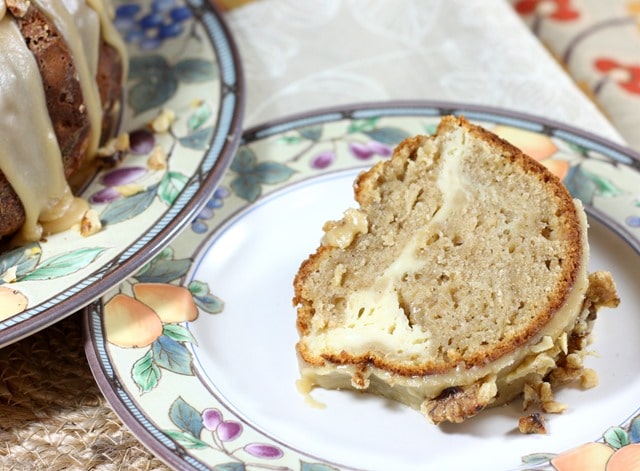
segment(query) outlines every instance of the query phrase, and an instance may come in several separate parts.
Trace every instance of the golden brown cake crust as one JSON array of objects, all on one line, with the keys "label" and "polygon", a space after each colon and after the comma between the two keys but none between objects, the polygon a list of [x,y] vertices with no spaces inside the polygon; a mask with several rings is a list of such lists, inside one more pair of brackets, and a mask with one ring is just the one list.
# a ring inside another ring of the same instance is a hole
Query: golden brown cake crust
[{"label": "golden brown cake crust", "polygon": [[[321,366],[327,361],[339,365],[373,366],[400,376],[412,377],[446,373],[463,364],[466,368],[481,367],[514,351],[534,338],[564,304],[575,282],[582,263],[583,245],[579,216],[571,196],[559,180],[542,165],[523,154],[519,149],[480,127],[471,124],[464,118],[444,117],[438,129],[437,135],[461,126],[471,135],[485,142],[510,165],[518,167],[528,175],[533,176],[547,188],[548,197],[554,199],[557,209],[555,216],[561,219],[565,228],[563,236],[566,240],[560,282],[556,284],[548,302],[543,304],[530,321],[500,341],[477,349],[410,364],[400,363],[371,351],[356,355],[346,351],[324,353],[318,356],[311,353],[304,342],[298,342],[297,349],[300,357],[310,365]],[[364,213],[375,210],[377,203],[375,189],[383,179],[388,179],[393,172],[402,173],[408,161],[415,160],[418,150],[432,138],[424,136],[418,136],[406,140],[397,147],[389,161],[379,162],[368,171],[360,175],[355,184],[355,197]],[[309,335],[315,311],[306,286],[309,278],[322,269],[322,264],[339,248],[323,245],[303,263],[294,280],[294,304],[297,308],[297,327],[301,336]]]},{"label": "golden brown cake crust", "polygon": [[7,180],[4,174],[0,170],[0,240],[4,236],[12,234],[19,230],[22,225],[25,218],[25,214],[24,209],[17,195]]},{"label": "golden brown cake crust", "polygon": [[34,55],[42,77],[49,114],[63,158],[66,177],[70,175],[79,165],[83,158],[89,142],[90,124],[85,107],[79,79],[69,48],[53,23],[38,8],[31,6],[23,18],[15,18],[28,47]]},{"label": "golden brown cake crust", "polygon": [[120,116],[120,112],[123,90],[122,83],[122,79],[124,72],[124,65],[119,53],[115,48],[103,40],[100,47],[99,59],[97,77],[96,77],[102,105],[104,110],[102,123],[101,138],[101,142],[105,142],[115,134]]}]

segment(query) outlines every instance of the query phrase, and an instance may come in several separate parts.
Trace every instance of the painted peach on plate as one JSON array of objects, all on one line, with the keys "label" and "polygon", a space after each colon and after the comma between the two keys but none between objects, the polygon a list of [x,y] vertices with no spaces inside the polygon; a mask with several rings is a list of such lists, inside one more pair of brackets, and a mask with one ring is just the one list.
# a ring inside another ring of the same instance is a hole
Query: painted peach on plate
[{"label": "painted peach on plate", "polygon": [[551,463],[557,471],[573,471],[577,470],[586,471],[604,471],[608,460],[614,452],[612,448],[602,443],[592,442],[583,445],[559,455],[551,460]]},{"label": "painted peach on plate", "polygon": [[135,297],[155,311],[155,312],[164,323],[188,322],[193,321],[198,317],[198,309],[193,299],[192,293],[185,287],[160,283],[138,283],[133,285],[133,290]]},{"label": "painted peach on plate", "polygon": [[606,467],[606,471],[635,471],[640,470],[640,443],[635,443],[624,446],[617,450],[614,453],[609,460]]},{"label": "painted peach on plate", "polygon": [[550,159],[546,159],[539,162],[543,165],[555,175],[562,181],[566,176],[569,170],[569,163],[565,161],[559,160]]},{"label": "painted peach on plate", "polygon": [[137,283],[132,286],[134,297],[120,293],[116,295],[105,304],[104,311],[105,334],[108,342],[125,348],[138,347],[146,347],[159,338],[163,333],[163,325],[167,324],[193,321],[198,318],[199,311],[194,301],[192,293],[185,287],[162,283]]},{"label": "painted peach on plate", "polygon": [[557,471],[572,471],[576,470],[585,471],[636,471],[640,470],[640,444],[636,443],[626,445],[616,449],[603,443],[593,442],[581,446],[561,454],[552,459],[551,463]]},{"label": "painted peach on plate", "polygon": [[21,292],[5,286],[0,286],[0,321],[4,320],[17,314],[24,311],[28,304],[28,298]]},{"label": "painted peach on plate", "polygon": [[162,334],[163,326],[161,319],[153,309],[134,298],[121,293],[116,295],[104,305],[104,323],[106,340],[115,345],[127,348],[148,346]]},{"label": "painted peach on plate", "polygon": [[538,161],[548,169],[561,180],[565,178],[569,168],[569,163],[565,161],[550,158],[558,151],[557,147],[549,136],[544,135],[521,129],[508,126],[499,125],[491,130],[500,137],[506,140],[521,150],[526,154]]},{"label": "painted peach on plate", "polygon": [[558,149],[551,139],[547,136],[522,129],[502,125],[498,125],[491,130],[500,137],[508,141],[515,146],[522,150],[526,154],[539,161],[551,157]]}]

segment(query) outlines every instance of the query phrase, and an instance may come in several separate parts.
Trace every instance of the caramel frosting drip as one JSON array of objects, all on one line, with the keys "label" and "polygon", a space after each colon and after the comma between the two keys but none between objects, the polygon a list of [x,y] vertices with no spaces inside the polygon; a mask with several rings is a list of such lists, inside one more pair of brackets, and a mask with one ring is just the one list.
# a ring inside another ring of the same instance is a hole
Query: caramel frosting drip
[{"label": "caramel frosting drip", "polygon": [[37,64],[13,18],[23,10],[36,7],[53,23],[68,45],[77,73],[91,129],[90,140],[85,159],[93,158],[98,148],[102,129],[103,110],[96,79],[101,41],[105,41],[119,52],[126,68],[126,47],[112,23],[113,9],[109,0],[0,0],[0,42],[3,46],[3,53],[0,57],[0,120],[2,124],[0,136],[0,169],[18,196],[25,210],[25,222],[21,231],[16,237],[17,241],[37,240],[43,236],[43,225],[47,233],[65,230],[78,221],[78,208],[87,207],[74,198],[65,178],[61,153],[47,109],[44,87]]},{"label": "caramel frosting drip", "polygon": [[102,108],[99,91],[95,79],[97,71],[98,57],[98,52],[100,41],[100,20],[97,13],[82,0],[33,0],[34,5],[38,7],[53,22],[64,38],[70,50],[78,73],[84,101],[91,125],[91,136],[87,155],[94,155],[99,145],[100,133],[102,118]]},{"label": "caramel frosting drip", "polygon": [[86,3],[99,15],[102,38],[104,41],[118,51],[119,55],[123,58],[123,80],[128,76],[128,61],[126,59],[128,54],[127,51],[126,46],[121,36],[118,32],[113,22],[115,16],[115,12],[111,3],[109,0],[86,0]]},{"label": "caramel frosting drip", "polygon": [[0,134],[0,167],[25,207],[26,218],[22,231],[21,238],[28,240],[36,240],[40,238],[42,230],[38,223],[39,218],[49,218],[51,213],[62,212],[71,204],[72,196],[64,176],[60,151],[47,110],[45,96],[36,62],[11,15],[5,15],[0,22],[0,42],[3,46],[3,54],[0,54],[0,119],[2,132]]}]

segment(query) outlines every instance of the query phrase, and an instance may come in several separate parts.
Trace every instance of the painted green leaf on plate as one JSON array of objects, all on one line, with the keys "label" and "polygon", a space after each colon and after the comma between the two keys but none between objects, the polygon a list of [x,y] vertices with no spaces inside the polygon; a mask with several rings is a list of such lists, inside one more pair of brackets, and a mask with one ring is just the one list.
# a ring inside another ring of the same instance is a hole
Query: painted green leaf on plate
[{"label": "painted green leaf on plate", "polygon": [[133,109],[135,114],[139,114],[162,105],[174,95],[178,87],[178,80],[171,66],[163,56],[157,55],[148,55],[150,56],[135,57],[130,60],[129,80],[138,81],[130,88],[128,96],[128,102]]},{"label": "painted green leaf on plate", "polygon": [[132,218],[144,212],[152,203],[156,195],[156,187],[154,186],[144,191],[128,197],[117,200],[109,205],[100,216],[103,224],[115,224]]},{"label": "painted green leaf on plate", "polygon": [[258,163],[254,152],[247,147],[243,147],[238,151],[230,168],[239,174],[230,184],[231,189],[240,197],[250,202],[257,200],[262,193],[261,184],[275,184],[283,182],[290,178],[295,171],[287,166],[277,162],[270,161]]},{"label": "painted green leaf on plate", "polygon": [[150,349],[145,355],[134,363],[131,374],[134,381],[142,393],[145,393],[150,391],[156,387],[161,377],[161,371],[153,361],[153,353]]},{"label": "painted green leaf on plate", "polygon": [[222,312],[224,308],[224,302],[219,298],[211,294],[206,295],[193,297],[196,305],[206,312],[212,314],[218,314]]},{"label": "painted green leaf on plate", "polygon": [[278,137],[277,141],[276,142],[289,145],[298,144],[303,140],[301,136],[295,135],[290,135],[286,136],[287,135]]},{"label": "painted green leaf on plate", "polygon": [[163,335],[164,335],[176,341],[176,342],[197,344],[197,342],[191,333],[188,329],[178,324],[165,324],[163,328]]},{"label": "painted green leaf on plate", "polygon": [[576,143],[571,142],[567,142],[569,148],[577,154],[587,156],[588,152],[587,148]]},{"label": "painted green leaf on plate", "polygon": [[40,263],[35,270],[24,276],[23,280],[44,280],[56,278],[68,275],[86,267],[102,254],[107,249],[98,247],[99,248],[84,248],[68,252],[55,256]]},{"label": "painted green leaf on plate", "polygon": [[136,114],[140,114],[152,109],[157,108],[161,106],[174,96],[178,88],[178,81],[172,71],[167,71],[161,74],[147,76],[131,87],[129,91],[128,100],[129,104]]},{"label": "painted green leaf on plate", "polygon": [[217,314],[223,311],[224,307],[224,302],[219,298],[211,293],[208,284],[195,280],[189,284],[188,289],[192,293],[196,305],[206,312],[213,314]]},{"label": "painted green leaf on plate", "polygon": [[210,293],[210,289],[207,283],[195,280],[189,284],[188,288],[191,293],[195,296],[202,296],[206,295]]},{"label": "painted green leaf on plate", "polygon": [[189,117],[187,121],[187,128],[190,133],[197,130],[202,127],[205,122],[212,116],[212,107],[206,102],[202,102],[196,109]]},{"label": "painted green leaf on plate", "polygon": [[300,469],[302,471],[338,471],[338,468],[326,464],[320,463],[311,463],[302,461]]},{"label": "painted green leaf on plate", "polygon": [[623,429],[619,427],[610,427],[603,435],[605,442],[614,448],[617,449],[629,444],[629,436],[627,432]]},{"label": "painted green leaf on plate", "polygon": [[186,136],[179,138],[180,144],[185,147],[196,150],[206,150],[209,145],[211,138],[213,134],[213,126],[208,126],[199,129],[192,133]]},{"label": "painted green leaf on plate", "polygon": [[159,258],[157,257],[146,265],[137,273],[133,276],[139,281],[153,283],[153,282],[162,283],[168,283],[181,277],[187,272],[191,265],[191,259],[182,259],[178,260]]},{"label": "painted green leaf on plate", "polygon": [[179,172],[169,171],[165,175],[159,185],[158,191],[158,195],[162,201],[170,207],[174,203],[186,185],[189,179],[187,176]]},{"label": "painted green leaf on plate", "polygon": [[216,79],[218,75],[216,68],[212,62],[194,58],[188,58],[179,62],[173,67],[178,79],[186,83],[200,83]]},{"label": "painted green leaf on plate", "polygon": [[230,185],[232,191],[242,198],[250,202],[254,202],[258,199],[262,192],[259,177],[253,174],[242,174],[231,181]]},{"label": "painted green leaf on plate", "polygon": [[308,140],[315,141],[319,141],[322,136],[323,131],[323,127],[319,125],[315,126],[310,126],[302,128],[298,131],[300,135],[304,138]]},{"label": "painted green leaf on plate", "polygon": [[[0,258],[0,274],[2,274],[13,267],[16,267],[16,278],[20,279],[35,269],[41,258],[41,251],[38,243],[30,243],[5,253]],[[0,284],[4,284],[4,280],[0,279]]]},{"label": "painted green leaf on plate", "polygon": [[207,448],[210,446],[208,444],[201,440],[188,433],[180,431],[170,430],[165,430],[164,433],[168,435],[172,439],[180,445],[185,448],[190,449],[200,449]]},{"label": "painted green leaf on plate", "polygon": [[379,118],[375,117],[374,118],[360,119],[351,121],[347,131],[349,134],[366,132],[371,131],[376,127]]},{"label": "painted green leaf on plate", "polygon": [[182,344],[167,336],[163,335],[153,342],[152,347],[153,355],[155,363],[160,367],[172,372],[185,375],[193,375],[191,367],[191,356],[187,348]]},{"label": "painted green leaf on plate", "polygon": [[218,471],[244,471],[246,468],[245,464],[240,462],[228,462],[230,463],[225,463],[214,466],[213,470]]},{"label": "painted green leaf on plate", "polygon": [[164,57],[157,55],[136,57],[130,61],[130,79],[137,81],[129,90],[128,100],[130,105],[137,114],[159,107],[165,103],[175,95],[180,81],[187,83],[199,83],[215,79],[217,75],[217,70],[211,62],[193,58],[183,60],[172,66]]},{"label": "painted green leaf on plate", "polygon": [[295,172],[294,170],[283,164],[269,161],[270,162],[262,162],[255,166],[254,172],[259,178],[261,183],[268,184],[275,184],[283,182],[289,179]]},{"label": "painted green leaf on plate", "polygon": [[375,141],[388,145],[393,146],[397,144],[410,135],[404,130],[399,128],[391,127],[383,127],[362,132]]},{"label": "painted green leaf on plate", "polygon": [[525,464],[529,464],[531,465],[547,463],[547,462],[556,456],[556,454],[546,453],[536,453],[532,454],[526,455],[522,457],[522,462]]},{"label": "painted green leaf on plate", "polygon": [[257,158],[253,150],[247,147],[241,147],[237,152],[231,164],[230,168],[234,171],[241,174],[250,173],[253,169],[256,164]]},{"label": "painted green leaf on plate", "polygon": [[592,206],[594,197],[598,196],[609,197],[613,197],[622,194],[621,190],[609,180],[601,176],[585,170],[582,165],[577,165],[570,168],[568,173],[563,182],[572,195],[574,197],[579,199],[584,203]]},{"label": "painted green leaf on plate", "polygon": [[185,401],[182,397],[178,397],[171,405],[169,411],[169,416],[171,420],[180,430],[189,434],[196,438],[200,437],[201,432],[204,427],[202,421],[202,417],[199,411]]},{"label": "painted green leaf on plate", "polygon": [[172,68],[164,56],[156,54],[132,57],[129,63],[129,72],[128,76],[130,80],[144,79],[150,76],[159,76],[166,73]]}]

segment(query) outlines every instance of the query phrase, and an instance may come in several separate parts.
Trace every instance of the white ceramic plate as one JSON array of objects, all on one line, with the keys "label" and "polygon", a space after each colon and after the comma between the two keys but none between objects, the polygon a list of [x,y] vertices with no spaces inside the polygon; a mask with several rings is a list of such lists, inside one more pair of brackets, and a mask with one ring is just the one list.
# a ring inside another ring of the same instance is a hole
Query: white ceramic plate
[{"label": "white ceramic plate", "polygon": [[[208,205],[174,243],[125,283],[85,310],[86,352],[99,385],[119,416],[149,449],[175,468],[229,470],[262,469],[321,471],[337,469],[434,469],[463,470],[552,469],[549,460],[553,455],[606,436],[607,444],[588,445],[575,456],[561,455],[566,460],[632,451],[640,438],[640,421],[630,421],[640,413],[640,342],[639,292],[640,208],[638,193],[640,160],[636,154],[573,129],[528,116],[477,107],[432,103],[397,103],[324,111],[288,119],[247,131],[229,171]],[[345,208],[353,206],[352,183],[358,172],[389,154],[390,148],[405,136],[433,132],[441,114],[460,113],[508,138],[554,170],[584,203],[590,215],[591,269],[609,269],[615,277],[623,302],[617,310],[603,310],[595,328],[597,354],[586,362],[599,373],[601,385],[588,391],[565,387],[556,396],[571,405],[565,414],[547,416],[549,435],[522,435],[517,431],[520,403],[489,410],[460,425],[432,426],[415,410],[377,397],[317,389],[311,394],[324,408],[312,407],[296,389],[298,374],[294,345],[297,339],[292,281],[301,261],[318,246],[323,221],[340,217]],[[119,326],[104,323],[105,312],[122,316]]]},{"label": "white ceramic plate", "polygon": [[[34,243],[0,256],[0,343],[5,345],[31,334],[80,309],[126,278],[170,242],[182,227],[188,224],[206,202],[228,166],[239,141],[244,99],[239,57],[220,14],[206,2],[195,0],[150,0],[127,2],[121,0],[113,3],[117,6],[116,24],[126,38],[130,57],[129,79],[126,85],[126,100],[120,130],[132,132],[133,150],[127,153],[117,169],[101,171],[82,193],[99,213],[103,223],[103,229],[91,237],[82,237],[76,228],[50,237],[44,242]],[[177,115],[168,132],[154,134],[142,131],[163,109],[172,111]],[[153,170],[147,164],[153,146],[158,146],[168,154],[168,168]]]}]

